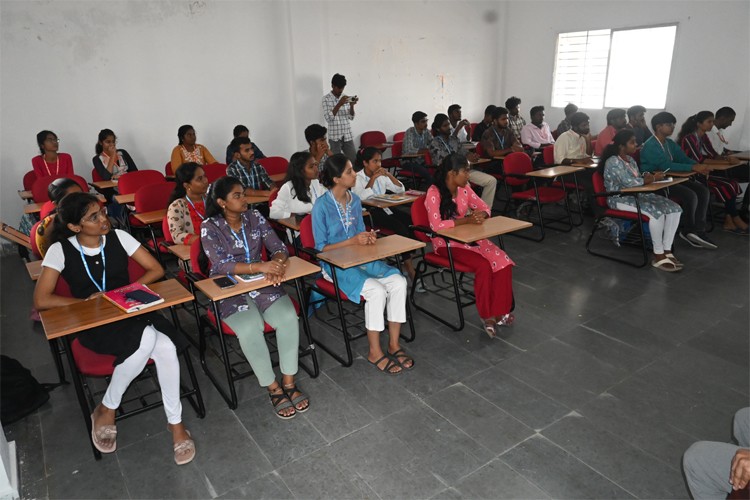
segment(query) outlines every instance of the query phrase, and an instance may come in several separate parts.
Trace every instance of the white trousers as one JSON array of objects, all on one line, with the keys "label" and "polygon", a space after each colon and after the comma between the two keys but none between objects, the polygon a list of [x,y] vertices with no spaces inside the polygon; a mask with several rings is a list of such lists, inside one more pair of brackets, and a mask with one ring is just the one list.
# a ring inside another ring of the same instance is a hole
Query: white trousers
[{"label": "white trousers", "polygon": [[[653,245],[653,250],[655,254],[662,254],[666,252],[671,252],[672,246],[679,224],[681,212],[664,214],[660,217],[656,218],[641,208],[641,213],[649,217],[649,229]],[[618,202],[617,209],[622,211],[637,212],[636,207]]]},{"label": "white trousers", "polygon": [[383,278],[368,278],[364,283],[361,294],[365,299],[365,324],[367,330],[379,332],[385,330],[383,310],[385,310],[389,322],[406,323],[407,280],[402,274],[394,274]]},{"label": "white trousers", "polygon": [[157,376],[161,390],[163,403],[167,419],[169,424],[180,424],[182,409],[180,398],[180,368],[176,349],[170,338],[149,325],[144,329],[139,347],[132,355],[116,366],[113,372],[110,383],[103,398],[102,403],[105,407],[114,410],[120,406],[122,398],[129,385],[143,370],[149,359],[153,359],[157,370]]},{"label": "white trousers", "polygon": [[490,209],[492,209],[494,203],[497,184],[497,179],[491,175],[478,170],[471,169],[469,173],[469,178],[470,182],[479,186],[482,187],[482,192],[481,199],[487,204]]}]

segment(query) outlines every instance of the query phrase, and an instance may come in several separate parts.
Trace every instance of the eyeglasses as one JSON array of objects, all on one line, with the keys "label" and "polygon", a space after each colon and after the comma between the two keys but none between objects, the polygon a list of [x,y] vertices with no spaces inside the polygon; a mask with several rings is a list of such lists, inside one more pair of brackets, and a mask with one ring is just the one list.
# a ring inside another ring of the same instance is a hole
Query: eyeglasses
[{"label": "eyeglasses", "polygon": [[98,223],[103,219],[107,221],[107,214],[106,207],[102,207],[99,211],[81,220],[81,222]]},{"label": "eyeglasses", "polygon": [[45,142],[52,142],[57,143],[61,142],[59,138],[49,137],[45,139]]}]

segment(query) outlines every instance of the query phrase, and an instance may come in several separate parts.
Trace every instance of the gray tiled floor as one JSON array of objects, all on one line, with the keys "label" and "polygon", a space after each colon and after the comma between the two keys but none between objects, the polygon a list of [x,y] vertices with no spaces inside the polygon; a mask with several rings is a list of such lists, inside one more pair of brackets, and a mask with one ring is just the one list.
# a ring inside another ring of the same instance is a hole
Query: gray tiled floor
[{"label": "gray tiled floor", "polygon": [[[748,359],[748,240],[719,231],[712,233],[721,248],[716,252],[696,250],[678,241],[676,251],[686,265],[685,271],[673,275],[649,269],[634,269],[585,254],[586,225],[567,234],[551,232],[542,244],[506,236],[506,249],[515,260],[516,324],[491,342],[481,331],[474,308],[467,308],[467,327],[458,333],[417,314],[417,341],[405,347],[417,358],[415,370],[393,378],[379,374],[364,359],[365,339],[355,344],[355,365],[345,369],[320,350],[322,373],[318,379],[302,378],[302,385],[311,395],[311,410],[288,423],[273,417],[267,397],[252,378],[238,382],[239,409],[229,410],[205,376],[198,373],[209,414],[201,421],[186,404],[183,415],[197,442],[197,460],[182,468],[171,462],[171,445],[161,410],[121,422],[117,453],[94,462],[72,386],[54,389],[50,402],[29,417],[6,428],[7,437],[18,444],[23,497],[30,498],[547,498],[686,498],[680,467],[681,453],[697,439],[729,440],[732,414],[750,398]],[[2,352],[21,360],[42,381],[56,380],[51,357],[39,326],[27,320],[32,286],[17,258],[2,258]],[[313,320],[316,332],[331,337],[330,329]],[[194,326],[185,315],[183,325]]]}]

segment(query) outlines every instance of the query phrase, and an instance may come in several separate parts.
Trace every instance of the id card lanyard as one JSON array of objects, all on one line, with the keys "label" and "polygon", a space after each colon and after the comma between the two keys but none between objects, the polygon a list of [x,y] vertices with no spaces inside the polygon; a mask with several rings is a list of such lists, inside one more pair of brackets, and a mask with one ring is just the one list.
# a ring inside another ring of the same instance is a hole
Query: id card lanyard
[{"label": "id card lanyard", "polygon": [[84,254],[82,246],[78,241],[80,256],[88,276],[99,292],[104,292],[106,289],[106,256],[104,250],[104,239],[103,237],[100,246],[100,253],[102,260],[103,271],[102,274],[102,281],[101,285],[95,280],[91,272]]}]

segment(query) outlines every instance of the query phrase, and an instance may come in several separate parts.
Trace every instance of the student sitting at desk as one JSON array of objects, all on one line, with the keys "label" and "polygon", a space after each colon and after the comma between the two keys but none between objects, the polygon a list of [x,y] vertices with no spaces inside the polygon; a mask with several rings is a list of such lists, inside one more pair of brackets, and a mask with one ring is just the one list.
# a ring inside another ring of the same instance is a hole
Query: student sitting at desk
[{"label": "student sitting at desk", "polygon": [[179,143],[173,150],[171,156],[171,163],[172,171],[176,172],[183,163],[192,162],[202,165],[213,164],[217,162],[208,149],[204,146],[196,142],[196,134],[194,128],[190,125],[184,125],[178,128],[178,137]]},{"label": "student sitting at desk", "polygon": [[630,106],[627,111],[628,123],[625,127],[634,131],[637,145],[640,148],[643,144],[652,134],[647,125],[645,119],[646,108],[640,105]]},{"label": "student sitting at desk", "polygon": [[525,119],[522,116],[520,111],[521,99],[514,96],[509,98],[505,102],[505,107],[509,113],[509,127],[519,141],[521,140],[521,132],[526,123]]},{"label": "student sitting at desk", "polygon": [[483,134],[492,124],[493,120],[492,115],[493,110],[497,107],[494,105],[488,105],[485,109],[483,118],[474,128],[471,139],[475,142],[480,142]]},{"label": "student sitting at desk", "polygon": [[[433,137],[428,129],[428,121],[427,116],[424,112],[416,111],[412,116],[413,127],[406,130],[402,146],[402,155],[412,155],[428,153]],[[401,159],[401,164],[404,169],[413,171],[424,179],[430,186],[434,181],[431,172],[427,169],[424,155],[413,158],[405,158]]]},{"label": "student sitting at desk", "polygon": [[[515,318],[511,312],[513,305],[512,274],[513,262],[505,252],[487,239],[482,239],[471,245],[449,241],[452,255],[455,261],[471,269],[474,276],[474,290],[476,305],[486,333],[491,338],[495,338],[497,326],[510,326]],[[455,153],[446,157],[437,169],[436,184],[428,189],[425,201],[431,229],[436,231],[466,224],[482,224],[490,215],[490,209],[476,194],[469,185],[469,165],[464,155]],[[432,246],[438,254],[447,257],[446,240],[440,237],[432,238]]]},{"label": "student sitting at desk", "polygon": [[492,121],[491,126],[482,134],[481,143],[483,157],[494,160],[483,168],[490,171],[502,172],[502,167],[501,158],[512,152],[523,152],[523,147],[509,127],[508,111],[502,107],[493,107],[491,113]]},{"label": "student sitting at desk", "polygon": [[[461,152],[461,146],[455,134],[450,132],[450,122],[447,115],[443,114],[437,114],[434,119],[432,126],[434,137],[429,148],[433,164],[437,166],[442,163],[443,159],[452,153]],[[471,182],[482,188],[482,200],[491,208],[494,202],[497,184],[497,179],[491,175],[481,171],[472,169],[469,175]],[[470,161],[477,161],[478,155],[472,152],[467,155]]]},{"label": "student sitting at desk", "polygon": [[117,140],[115,133],[109,129],[104,129],[99,132],[98,139],[95,149],[96,154],[92,159],[93,165],[98,175],[104,180],[116,180],[122,175],[128,172],[137,171],[138,169],[135,163],[126,150],[116,148]]},{"label": "student sitting at desk", "polygon": [[175,173],[176,181],[174,190],[170,197],[167,212],[168,227],[171,237],[175,244],[190,245],[199,237],[199,229],[206,216],[206,209],[205,205],[207,188],[209,184],[202,167],[196,163],[189,162],[182,165],[180,169]]},{"label": "student sitting at desk", "polygon": [[568,103],[564,109],[565,118],[559,123],[557,128],[556,133],[558,137],[572,128],[570,119],[572,115],[578,112],[578,106],[572,103]]},{"label": "student sitting at desk", "polygon": [[[245,137],[249,138],[249,129],[245,126],[240,124],[234,127],[233,132],[233,139],[240,137]],[[227,146],[226,153],[226,158],[225,162],[228,166],[237,159],[235,156],[236,151],[232,147],[231,143]],[[254,142],[251,143],[254,153],[255,160],[266,158],[266,156],[257,146]]]},{"label": "student sitting at desk", "polygon": [[[677,144],[668,137],[674,132],[676,118],[670,113],[665,111],[656,114],[652,117],[651,122],[654,135],[645,141],[640,154],[642,172],[664,172],[668,170],[675,172],[696,172],[701,175],[708,175],[709,168],[686,156]],[[717,245],[710,240],[706,234],[706,217],[710,196],[708,188],[701,183],[692,179],[686,182],[670,187],[670,196],[676,198],[683,209],[682,226],[679,236],[693,247],[712,249],[718,249]]]},{"label": "student sitting at desk", "polygon": [[[686,119],[678,135],[678,141],[686,155],[693,160],[706,165],[719,164],[727,164],[728,160],[720,157],[718,153],[714,150],[707,134],[714,126],[714,114],[709,111],[702,111]],[[699,179],[706,184],[717,199],[724,203],[725,215],[723,226],[724,230],[735,234],[748,235],[748,225],[740,218],[737,206],[737,196],[741,190],[736,180],[709,174]]]},{"label": "student sitting at desk", "polygon": [[597,156],[601,156],[606,146],[612,143],[613,138],[618,131],[623,129],[627,126],[626,112],[624,109],[616,108],[611,110],[606,114],[607,125],[598,135],[594,147],[594,151]]},{"label": "student sitting at desk", "polygon": [[45,256],[48,248],[52,243],[51,239],[54,232],[54,221],[57,210],[61,200],[68,194],[75,192],[82,192],[82,189],[77,182],[69,178],[57,178],[48,187],[48,193],[50,201],[44,204],[40,212],[41,221],[33,237],[35,238],[37,247],[41,257]]},{"label": "student sitting at desk", "polygon": [[75,174],[72,159],[70,155],[65,153],[58,153],[59,145],[60,140],[54,132],[47,130],[43,130],[36,135],[37,142],[41,154],[32,158],[31,163],[37,178],[60,175],[70,176]]},{"label": "student sitting at desk", "polygon": [[[674,257],[671,249],[679,224],[682,209],[674,202],[663,196],[652,193],[639,193],[638,197],[641,213],[649,217],[649,228],[653,245],[654,260],[651,265],[660,270],[671,272],[680,271],[684,265]],[[648,172],[641,176],[636,161],[630,156],[638,149],[634,131],[629,128],[618,132],[613,139],[613,143],[606,147],[599,161],[597,169],[602,176],[607,191],[618,191],[622,189],[650,184],[664,179],[666,175],[662,172],[652,173]],[[636,199],[632,196],[625,195],[607,197],[609,208],[630,212],[636,212]]]},{"label": "student sitting at desk", "polygon": [[[130,257],[147,271],[137,282],[147,285],[161,278],[165,272],[155,258],[128,233],[118,230],[112,230],[106,213],[95,196],[85,193],[71,193],[61,201],[56,218],[54,243],[48,250],[34,294],[35,307],[39,310],[63,307],[90,299],[109,291],[129,284],[128,263]],[[155,362],[165,411],[172,436],[175,462],[182,465],[192,461],[195,455],[195,445],[182,421],[180,395],[180,368],[176,350],[185,347],[185,341],[170,322],[159,313],[154,312],[132,317],[82,332],[77,337],[81,345],[97,353],[115,356],[115,368],[103,399],[91,415],[93,445],[102,453],[113,453],[117,447],[116,438],[115,413],[128,386],[142,371],[150,358]],[[66,297],[55,294],[55,288],[60,275],[68,283],[73,297]]]},{"label": "student sitting at desk", "polygon": [[[368,361],[381,371],[393,375],[414,367],[414,360],[400,347],[399,338],[402,323],[406,322],[407,281],[398,270],[379,260],[347,269],[336,269],[336,275],[340,289],[353,303],[359,303],[362,296],[365,300],[365,324],[369,346]],[[323,252],[339,248],[375,244],[377,233],[364,231],[361,202],[358,196],[349,191],[355,186],[357,177],[349,160],[341,153],[327,158],[320,180],[329,191],[315,203],[312,213],[312,223],[316,249]],[[384,310],[387,314],[389,339],[387,353],[383,352],[380,342],[380,333],[384,328]],[[321,261],[325,279],[332,281],[330,265]]]},{"label": "student sitting at desk", "polygon": [[559,135],[555,142],[554,151],[554,158],[555,164],[562,165],[569,165],[577,160],[584,160],[590,158],[591,152],[589,116],[582,112],[576,112],[570,118],[571,129]]},{"label": "student sitting at desk", "polygon": [[[296,386],[294,377],[298,370],[299,322],[293,303],[280,285],[283,280],[288,256],[286,248],[263,216],[256,210],[249,211],[243,193],[243,186],[236,177],[221,177],[212,185],[207,202],[207,218],[201,225],[201,243],[211,266],[211,277],[238,274],[262,273],[275,285],[222,300],[220,306],[221,318],[237,335],[242,351],[252,367],[260,385],[267,388],[275,414],[282,419],[289,419],[309,409],[309,398]],[[264,321],[275,328],[280,369],[282,374],[282,386],[276,379],[264,333]],[[271,256],[268,261],[261,261],[263,246]]]},{"label": "student sitting at desk", "polygon": [[[733,123],[736,117],[736,113],[733,108],[725,106],[718,109],[715,115],[714,126],[707,134],[715,151],[723,157],[739,152],[728,148],[729,143],[725,135],[726,131]],[[741,183],[747,183],[750,178],[750,170],[746,167],[734,168],[727,171],[729,177],[736,180]],[[741,208],[739,212],[740,217],[746,222],[750,222],[748,217],[750,205],[750,200],[748,196],[750,193],[750,189],[745,189]]]},{"label": "student sitting at desk", "polygon": [[309,146],[309,152],[312,154],[319,171],[322,171],[325,162],[329,156],[333,154],[330,149],[327,139],[327,128],[317,124],[312,124],[305,129],[304,133],[306,141]]},{"label": "student sitting at desk", "polygon": [[301,215],[310,213],[316,200],[324,195],[327,191],[318,180],[319,174],[318,167],[312,154],[306,151],[294,153],[290,159],[285,181],[278,193],[270,208],[270,219],[282,219],[290,217],[295,214]]},{"label": "student sitting at desk", "polygon": [[521,132],[521,141],[524,145],[529,146],[535,150],[540,150],[547,146],[554,144],[555,140],[552,136],[548,123],[544,122],[545,112],[544,106],[533,106],[530,111],[531,123],[524,126]]},{"label": "student sitting at desk", "polygon": [[[404,185],[389,172],[381,166],[382,156],[381,152],[375,147],[368,147],[359,151],[357,155],[356,166],[357,172],[356,183],[352,190],[362,201],[389,192],[396,194],[405,193]],[[410,213],[397,206],[392,208],[367,207],[376,228],[387,228],[394,233],[409,238],[413,237],[409,228],[411,221]],[[412,281],[415,275],[411,254],[403,254],[404,267]],[[418,291],[424,291],[421,285],[417,285]]]},{"label": "student sitting at desk", "polygon": [[453,104],[448,107],[447,113],[451,126],[450,132],[457,137],[460,143],[469,142],[469,137],[470,123],[467,119],[462,119],[462,115],[461,106],[457,104]]}]

